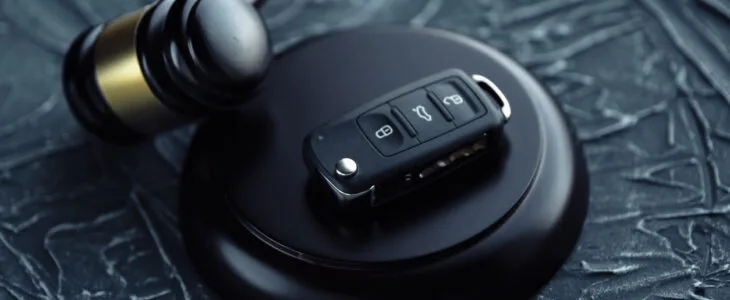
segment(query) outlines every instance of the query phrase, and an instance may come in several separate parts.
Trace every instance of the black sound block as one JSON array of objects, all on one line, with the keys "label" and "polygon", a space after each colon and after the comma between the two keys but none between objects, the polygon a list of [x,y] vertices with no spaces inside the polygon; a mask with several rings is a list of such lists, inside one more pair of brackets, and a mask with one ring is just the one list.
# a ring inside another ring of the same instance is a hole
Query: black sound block
[{"label": "black sound block", "polygon": [[[407,297],[414,299],[519,299],[532,297],[555,273],[570,254],[580,234],[588,203],[588,176],[582,151],[561,111],[544,89],[522,68],[502,53],[464,36],[438,30],[389,27],[374,27],[328,34],[302,43],[277,56],[256,99],[243,110],[215,117],[201,125],[193,141],[181,180],[182,229],[188,252],[205,281],[225,299],[377,299]],[[512,116],[504,131],[504,143],[489,158],[473,164],[365,219],[351,219],[329,205],[331,195],[321,188],[309,173],[302,158],[302,142],[309,131],[363,103],[414,80],[452,67],[483,75],[497,84],[511,103]]]}]

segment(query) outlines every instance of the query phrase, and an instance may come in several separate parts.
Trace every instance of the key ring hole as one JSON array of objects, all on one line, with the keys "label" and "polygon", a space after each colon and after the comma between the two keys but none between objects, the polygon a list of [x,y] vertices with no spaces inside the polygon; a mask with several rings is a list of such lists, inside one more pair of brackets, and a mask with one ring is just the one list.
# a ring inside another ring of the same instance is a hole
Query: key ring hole
[{"label": "key ring hole", "polygon": [[485,92],[496,99],[501,108],[501,112],[505,118],[505,122],[509,120],[511,116],[511,107],[506,97],[500,89],[492,81],[485,77],[477,74],[473,74],[471,79],[475,80],[479,87]]}]

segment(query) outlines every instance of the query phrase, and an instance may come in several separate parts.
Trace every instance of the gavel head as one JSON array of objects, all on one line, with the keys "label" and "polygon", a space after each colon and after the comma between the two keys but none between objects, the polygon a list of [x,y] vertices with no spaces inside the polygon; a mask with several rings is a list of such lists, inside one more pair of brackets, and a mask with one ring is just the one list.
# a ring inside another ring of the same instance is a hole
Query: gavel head
[{"label": "gavel head", "polygon": [[161,0],[103,24],[92,27],[79,35],[72,44],[66,55],[63,68],[63,87],[71,110],[81,124],[90,132],[108,142],[121,143],[133,143],[189,123],[215,111],[238,107],[253,97],[259,84],[266,75],[272,56],[271,45],[266,26],[257,10],[262,1],[240,0]]}]

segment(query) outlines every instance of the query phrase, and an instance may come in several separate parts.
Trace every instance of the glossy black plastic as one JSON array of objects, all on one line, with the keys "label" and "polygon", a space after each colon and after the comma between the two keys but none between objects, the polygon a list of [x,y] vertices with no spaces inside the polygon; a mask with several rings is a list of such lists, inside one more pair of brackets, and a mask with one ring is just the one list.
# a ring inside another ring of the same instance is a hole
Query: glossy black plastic
[{"label": "glossy black plastic", "polygon": [[[211,119],[199,128],[190,150],[181,181],[181,218],[186,247],[201,275],[223,298],[278,299],[383,299],[407,297],[411,299],[521,299],[533,296],[551,277],[569,255],[579,235],[587,209],[588,177],[582,151],[560,109],[542,87],[520,66],[496,50],[468,38],[444,31],[385,27],[333,33],[307,41],[277,56],[257,98],[244,109]],[[316,127],[384,93],[417,79],[450,67],[488,76],[510,100],[513,115],[504,129],[505,143],[490,159],[444,178],[443,184],[429,186],[377,214],[360,219],[347,218],[325,204],[329,193],[314,185],[300,151],[305,136]],[[311,76],[311,70],[318,70],[318,76]]]}]

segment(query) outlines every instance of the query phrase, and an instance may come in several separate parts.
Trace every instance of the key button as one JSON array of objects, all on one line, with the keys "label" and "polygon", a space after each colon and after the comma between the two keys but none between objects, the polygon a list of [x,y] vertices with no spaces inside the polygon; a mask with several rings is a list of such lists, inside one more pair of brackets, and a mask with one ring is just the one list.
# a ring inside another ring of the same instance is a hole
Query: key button
[{"label": "key button", "polygon": [[441,82],[428,87],[428,90],[432,92],[437,97],[437,101],[447,109],[454,116],[454,123],[458,126],[465,124],[481,115],[484,112],[479,103],[475,103],[455,86],[453,82]]},{"label": "key button", "polygon": [[378,107],[364,114],[357,119],[357,123],[370,142],[385,156],[389,156],[410,148],[418,143],[416,139],[404,133],[404,129],[395,120],[391,112],[391,107],[386,104]]},{"label": "key button", "polygon": [[446,120],[444,116],[434,104],[430,100],[425,89],[420,89],[391,101],[391,105],[398,109],[406,119],[415,129],[417,133],[416,137],[421,143],[441,135],[451,130],[456,127],[452,123]]}]

